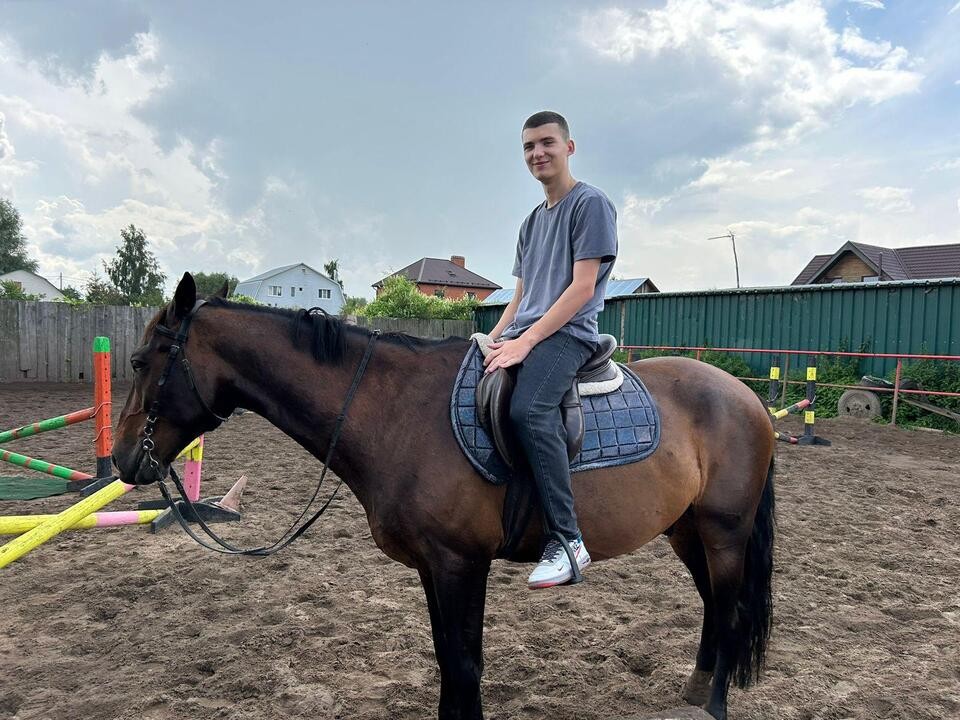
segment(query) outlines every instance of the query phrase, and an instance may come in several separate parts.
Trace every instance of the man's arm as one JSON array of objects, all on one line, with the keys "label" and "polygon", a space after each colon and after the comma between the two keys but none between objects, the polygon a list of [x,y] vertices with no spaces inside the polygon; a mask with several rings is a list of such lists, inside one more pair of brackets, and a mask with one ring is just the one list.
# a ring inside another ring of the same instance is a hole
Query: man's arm
[{"label": "man's arm", "polygon": [[499,338],[510,323],[514,320],[521,298],[523,290],[523,283],[521,278],[517,278],[517,282],[515,292],[513,297],[504,310],[497,324],[488,335],[495,340]]},{"label": "man's arm", "polygon": [[[519,337],[515,339],[492,343],[489,347],[493,351],[485,358],[486,372],[491,372],[501,367],[507,367],[520,363],[535,345],[553,334],[565,325],[593,297],[601,263],[601,258],[577,260],[573,266],[573,278],[570,284],[545,314]],[[510,309],[509,305],[504,312],[505,317]]]}]

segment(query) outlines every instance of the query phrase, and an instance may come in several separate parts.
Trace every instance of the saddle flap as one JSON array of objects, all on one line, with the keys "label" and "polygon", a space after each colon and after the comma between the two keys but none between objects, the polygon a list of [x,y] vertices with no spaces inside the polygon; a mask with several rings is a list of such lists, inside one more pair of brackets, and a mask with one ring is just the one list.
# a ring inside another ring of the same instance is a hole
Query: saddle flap
[{"label": "saddle flap", "polygon": [[515,375],[503,367],[491,373],[484,373],[478,382],[476,388],[477,417],[480,424],[489,434],[495,447],[510,470],[516,471],[516,458],[520,457],[516,443],[509,429],[510,418],[509,414],[510,400],[515,384]]}]

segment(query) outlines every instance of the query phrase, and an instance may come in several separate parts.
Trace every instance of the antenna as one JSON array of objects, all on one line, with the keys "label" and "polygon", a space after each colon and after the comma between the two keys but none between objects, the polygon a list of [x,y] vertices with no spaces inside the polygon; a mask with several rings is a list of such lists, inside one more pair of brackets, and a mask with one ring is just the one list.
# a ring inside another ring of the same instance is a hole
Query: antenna
[{"label": "antenna", "polygon": [[735,236],[733,232],[728,229],[728,233],[724,235],[707,238],[710,240],[721,239],[731,239],[735,264],[736,280],[736,286],[739,290],[740,286],[739,268],[737,255],[735,241]]}]

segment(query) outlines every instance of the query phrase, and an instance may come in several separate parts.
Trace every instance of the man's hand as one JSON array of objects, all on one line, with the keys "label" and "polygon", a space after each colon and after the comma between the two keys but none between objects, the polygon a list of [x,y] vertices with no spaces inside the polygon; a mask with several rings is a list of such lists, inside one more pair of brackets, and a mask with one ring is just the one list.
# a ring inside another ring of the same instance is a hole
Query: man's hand
[{"label": "man's hand", "polygon": [[499,341],[488,344],[491,351],[484,360],[485,372],[490,373],[500,368],[506,368],[521,363],[533,348],[533,344],[522,335],[515,339]]}]

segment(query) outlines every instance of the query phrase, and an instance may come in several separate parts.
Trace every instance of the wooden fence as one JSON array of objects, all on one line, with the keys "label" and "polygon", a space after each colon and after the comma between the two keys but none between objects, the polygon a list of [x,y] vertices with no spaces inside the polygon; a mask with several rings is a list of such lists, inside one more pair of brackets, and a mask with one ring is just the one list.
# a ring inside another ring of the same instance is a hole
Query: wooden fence
[{"label": "wooden fence", "polygon": [[402,318],[368,318],[360,316],[348,316],[348,321],[370,329],[378,329],[384,332],[402,332],[414,336],[440,339],[448,337],[458,337],[469,338],[474,331],[474,320],[453,320]]},{"label": "wooden fence", "polygon": [[[141,342],[145,326],[156,312],[157,308],[120,306],[74,305],[64,303],[0,300],[0,382],[93,382],[93,339],[98,336],[108,337],[111,342],[112,377],[120,381],[133,380],[128,358]],[[444,338],[452,335],[467,337],[473,332],[473,321],[366,318],[357,318],[358,325],[390,332],[402,332],[423,337]]]}]

